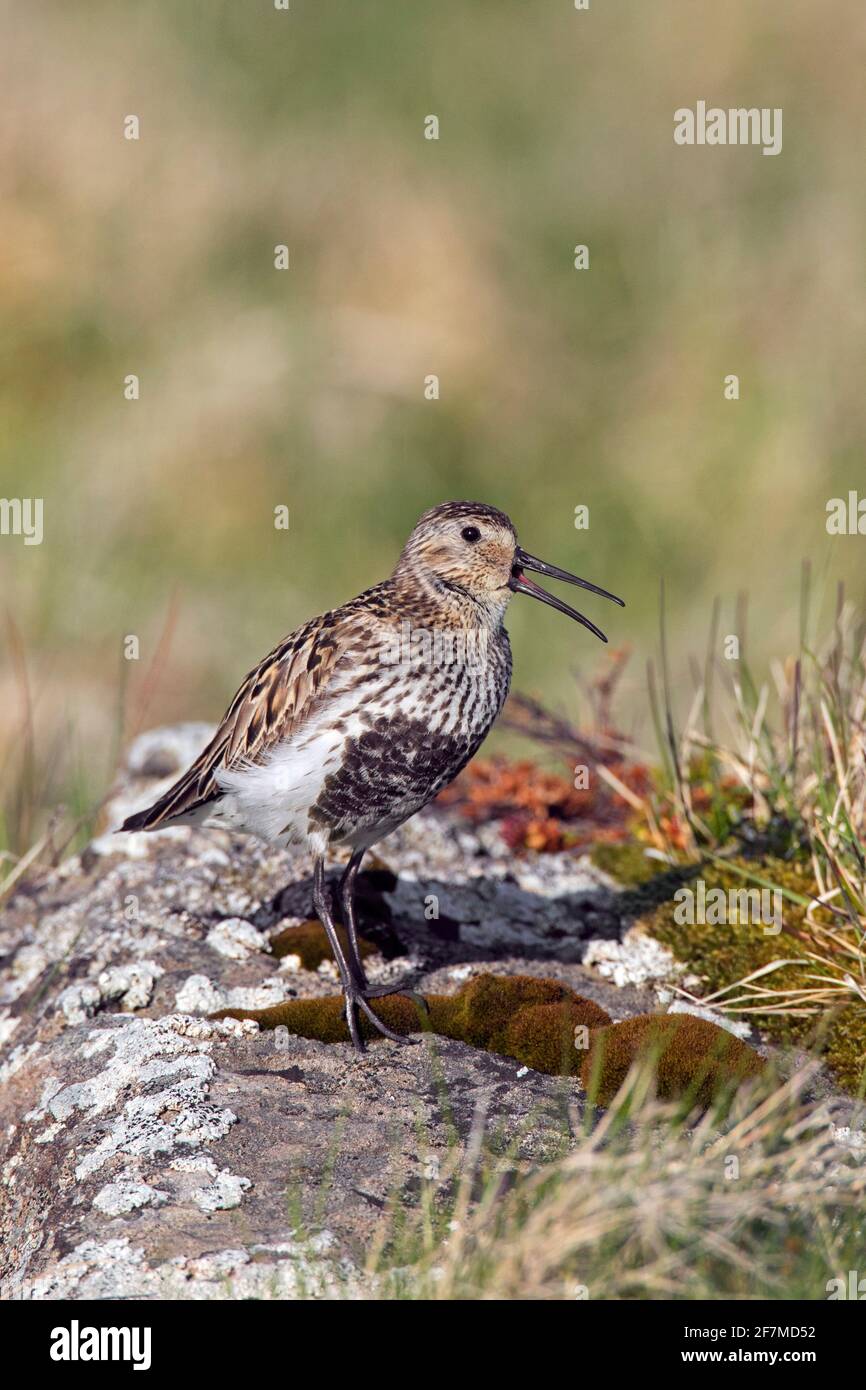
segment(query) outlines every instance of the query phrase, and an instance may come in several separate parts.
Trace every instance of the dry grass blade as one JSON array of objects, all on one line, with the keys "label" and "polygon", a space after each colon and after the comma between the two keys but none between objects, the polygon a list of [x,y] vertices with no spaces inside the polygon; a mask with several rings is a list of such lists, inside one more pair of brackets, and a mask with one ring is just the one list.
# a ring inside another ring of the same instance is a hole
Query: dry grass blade
[{"label": "dry grass blade", "polygon": [[507,1196],[463,1212],[459,1241],[449,1241],[412,1274],[423,1297],[454,1299],[694,1298],[825,1297],[826,1280],[845,1267],[866,1186],[866,1168],[839,1145],[828,1113],[803,1099],[816,1067],[808,1066],[782,1084],[769,1081],[741,1091],[727,1120],[711,1112],[683,1127],[680,1117],[654,1099],[643,1068],[632,1069],[615,1101],[595,1127],[579,1134],[565,1158],[515,1183]]}]

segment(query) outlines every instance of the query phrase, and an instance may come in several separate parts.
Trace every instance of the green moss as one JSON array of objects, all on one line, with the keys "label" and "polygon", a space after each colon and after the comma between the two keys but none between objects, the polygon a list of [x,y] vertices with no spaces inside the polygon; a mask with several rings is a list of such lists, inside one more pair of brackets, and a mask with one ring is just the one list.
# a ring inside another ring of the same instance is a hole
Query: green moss
[{"label": "green moss", "polygon": [[[609,1024],[609,1015],[591,1000],[585,999],[558,982],[521,976],[507,977],[483,975],[468,981],[456,995],[427,995],[427,1012],[407,996],[396,995],[370,1001],[375,1014],[394,1031],[403,1035],[426,1030],[513,1058],[534,1069],[552,1074],[577,1074],[582,1055],[574,1049],[574,1028],[581,1024],[590,1029]],[[211,1017],[251,1018],[267,1029],[285,1026],[291,1033],[329,1043],[350,1041],[340,995],[320,999],[291,1000],[262,1010],[225,1009]],[[362,1014],[360,1021],[362,1034],[373,1042],[380,1037]]]},{"label": "green moss", "polygon": [[[303,968],[315,972],[323,961],[334,959],[325,930],[318,921],[310,920],[299,925],[287,928],[271,940],[271,952],[279,959],[293,954],[299,957]],[[363,938],[359,938],[359,948],[362,959],[376,953],[376,946]],[[347,933],[343,927],[337,926],[337,934],[344,948],[348,945]]]},{"label": "green moss", "polygon": [[645,852],[645,847],[635,842],[627,843],[600,843],[593,848],[590,856],[593,864],[621,884],[628,887],[641,885],[668,871],[668,866],[661,861],[648,857]]},{"label": "green moss", "polygon": [[[712,992],[773,961],[806,955],[806,948],[797,935],[803,923],[804,908],[793,902],[784,902],[782,932],[769,936],[760,924],[752,922],[689,923],[677,921],[677,903],[672,899],[659,905],[643,920],[649,933],[671,949],[678,958],[693,967],[706,981]],[[756,886],[735,872],[722,867],[705,865],[696,870],[690,888],[698,878],[703,879],[708,894],[717,889],[727,892]],[[794,982],[800,967],[792,965],[772,974],[770,981],[774,987],[783,987],[786,981]],[[805,881],[785,865],[785,882],[778,878],[779,885],[803,893]],[[755,866],[742,861],[733,862],[769,878],[775,871],[775,865]],[[760,1026],[771,1021],[760,1019]]]},{"label": "green moss", "polygon": [[581,999],[531,1005],[520,1009],[507,1025],[501,1051],[538,1071],[556,1075],[577,1075],[587,1051],[577,1049],[575,1031],[578,1027],[586,1027],[591,1035],[594,1028],[603,1027],[609,1020],[609,1016],[590,1000]]},{"label": "green moss", "polygon": [[718,1096],[733,1089],[743,1080],[758,1075],[765,1065],[758,1054],[739,1039],[712,1023],[689,1014],[643,1015],[594,1031],[580,1071],[581,1084],[600,1105],[609,1106],[635,1061],[641,1058],[651,1059],[654,1067],[657,1094],[664,1099],[687,1098],[690,1103],[706,1107]]},{"label": "green moss", "polygon": [[[535,1070],[554,1075],[579,1075],[588,1087],[595,1065],[601,1065],[597,1098],[604,1105],[613,1097],[636,1056],[658,1051],[658,1093],[667,1097],[688,1095],[697,1103],[705,1103],[721,1089],[757,1072],[763,1064],[757,1054],[726,1031],[688,1015],[645,1016],[615,1025],[600,1006],[556,981],[520,976],[502,977],[485,974],[468,981],[456,995],[427,995],[426,1011],[407,996],[395,995],[372,1001],[371,1007],[379,1018],[401,1036],[428,1030],[514,1059]],[[265,1028],[285,1027],[293,1034],[329,1043],[350,1041],[340,995],[319,999],[293,1000],[261,1010],[228,1009],[211,1017],[251,1018]],[[363,1015],[359,1019],[362,1035],[372,1042],[381,1038]],[[575,1028],[588,1029],[589,1051],[576,1047]]]},{"label": "green moss", "polygon": [[866,1090],[866,1008],[856,1003],[842,1008],[835,1016],[828,1028],[824,1050],[824,1054],[828,1065],[841,1085],[853,1093],[863,1094]]},{"label": "green moss", "polygon": [[[676,921],[676,901],[670,900],[657,905],[641,919],[649,934],[670,948],[676,956],[703,978],[707,994],[719,990],[780,959],[795,961],[764,977],[762,983],[776,990],[809,986],[817,967],[808,954],[811,948],[805,921],[806,905],[784,898],[782,932],[768,936],[761,924],[736,922],[690,924]],[[785,1045],[815,1045],[841,1086],[856,1091],[862,1083],[866,1056],[866,1006],[854,1002],[833,1014],[800,1017],[770,1013],[749,1015],[757,1027],[770,1038]],[[807,866],[767,857],[758,861],[739,859],[730,861],[733,868],[717,864],[700,866],[693,874],[705,881],[707,892],[719,888],[726,892],[759,886],[736,868],[790,893],[808,899],[815,889]]]},{"label": "green moss", "polygon": [[[675,890],[703,878],[707,889],[740,890],[757,886],[743,871],[802,898],[809,898],[813,887],[807,865],[770,858],[670,869],[646,857],[639,845],[600,845],[592,854],[597,866],[635,888],[623,895],[623,911],[638,911],[648,932],[703,978],[708,993],[720,989],[783,957],[795,961],[764,978],[775,989],[802,986],[814,968],[804,927],[805,905],[785,898],[782,932],[767,936],[760,924],[735,922],[691,924],[676,921]],[[483,975],[470,980],[455,996],[429,996],[429,1013],[420,1020],[415,1002],[399,995],[374,1002],[374,1010],[395,1031],[408,1034],[423,1028],[515,1059],[536,1070],[552,1074],[578,1074],[582,1058],[573,1045],[576,1025],[597,1029],[610,1022],[603,1010],[554,980]],[[866,1007],[855,1002],[822,1019],[771,1014],[750,1016],[768,1037],[785,1044],[815,1045],[841,1086],[855,1092],[866,1084]],[[228,1011],[231,1016],[253,1018],[264,1027],[287,1026],[293,1033],[327,1042],[349,1041],[339,997],[321,1000],[297,1000],[263,1011]],[[285,930],[272,943],[275,956],[297,953],[306,969],[314,970],[331,955],[323,928],[315,921]],[[374,1041],[381,1036],[363,1019],[361,1032]],[[370,942],[361,941],[361,953],[365,958],[376,950]]]},{"label": "green moss", "polygon": [[453,1006],[449,1018],[443,1019],[444,1027],[438,1030],[480,1048],[512,1055],[508,1042],[511,1026],[520,1012],[538,1005],[579,1007],[582,1021],[591,1027],[609,1022],[609,1015],[592,1001],[585,999],[560,982],[528,976],[512,976],[504,977],[485,974],[468,981],[457,994],[451,997]]},{"label": "green moss", "polygon": [[[231,1018],[255,1020],[263,1029],[273,1029],[282,1026],[295,1035],[327,1043],[348,1042],[350,1038],[343,1011],[342,995],[313,999],[295,999],[259,1010],[225,1009],[210,1016],[215,1019]],[[420,1031],[427,1025],[422,1011],[409,996],[393,995],[372,1001],[371,1006],[376,1015],[394,1031],[404,1035]],[[374,1042],[382,1037],[361,1013],[359,1024],[361,1035]]]}]

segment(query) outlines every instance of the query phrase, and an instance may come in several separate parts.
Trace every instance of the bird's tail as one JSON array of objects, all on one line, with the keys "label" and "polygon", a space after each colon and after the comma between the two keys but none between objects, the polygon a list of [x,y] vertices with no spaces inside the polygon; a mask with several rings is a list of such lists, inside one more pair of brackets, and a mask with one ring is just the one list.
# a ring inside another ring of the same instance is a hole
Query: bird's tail
[{"label": "bird's tail", "polygon": [[196,824],[206,815],[205,809],[218,799],[218,792],[193,800],[181,794],[186,790],[186,777],[169,789],[150,806],[127,817],[118,830],[124,832],[156,830],[170,824]]},{"label": "bird's tail", "polygon": [[160,798],[156,803],[127,817],[119,828],[119,832],[129,832],[153,829],[160,824],[165,805],[166,798]]}]

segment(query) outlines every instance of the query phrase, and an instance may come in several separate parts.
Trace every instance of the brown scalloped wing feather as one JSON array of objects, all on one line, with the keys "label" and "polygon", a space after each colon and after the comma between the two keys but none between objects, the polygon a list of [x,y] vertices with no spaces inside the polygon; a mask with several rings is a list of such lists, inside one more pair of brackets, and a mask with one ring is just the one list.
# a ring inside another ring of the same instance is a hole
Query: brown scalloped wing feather
[{"label": "brown scalloped wing feather", "polygon": [[286,638],[245,678],[211,741],[184,775],[148,809],[128,817],[121,830],[153,829],[191,813],[221,795],[215,773],[243,762],[257,762],[268,749],[298,730],[326,696],[328,681],[351,645],[350,638],[358,636],[356,611],[349,607],[312,620]]}]

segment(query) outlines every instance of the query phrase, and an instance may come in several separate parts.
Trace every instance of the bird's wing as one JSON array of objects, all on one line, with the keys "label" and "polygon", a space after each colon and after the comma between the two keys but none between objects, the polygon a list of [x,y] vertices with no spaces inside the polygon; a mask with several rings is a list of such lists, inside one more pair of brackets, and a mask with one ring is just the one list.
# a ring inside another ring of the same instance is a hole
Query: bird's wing
[{"label": "bird's wing", "polygon": [[192,812],[221,794],[216,775],[220,770],[260,761],[270,749],[301,729],[312,713],[319,710],[328,697],[328,688],[337,669],[357,660],[357,646],[360,635],[352,605],[312,620],[284,639],[244,680],[209,744],[179,780],[150,807],[126,819],[122,830],[151,830]]}]

